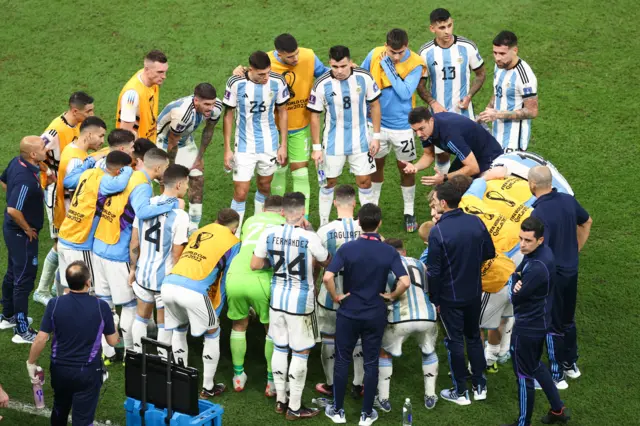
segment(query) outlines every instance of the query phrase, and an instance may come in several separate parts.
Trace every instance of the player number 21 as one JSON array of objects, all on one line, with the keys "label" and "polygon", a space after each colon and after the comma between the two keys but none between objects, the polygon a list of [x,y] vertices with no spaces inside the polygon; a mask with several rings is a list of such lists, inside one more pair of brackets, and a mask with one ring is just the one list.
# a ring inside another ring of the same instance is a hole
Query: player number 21
[{"label": "player number 21", "polygon": [[266,106],[264,101],[259,102],[255,101],[250,101],[251,109],[250,107],[250,112],[253,113],[261,113],[266,111]]}]

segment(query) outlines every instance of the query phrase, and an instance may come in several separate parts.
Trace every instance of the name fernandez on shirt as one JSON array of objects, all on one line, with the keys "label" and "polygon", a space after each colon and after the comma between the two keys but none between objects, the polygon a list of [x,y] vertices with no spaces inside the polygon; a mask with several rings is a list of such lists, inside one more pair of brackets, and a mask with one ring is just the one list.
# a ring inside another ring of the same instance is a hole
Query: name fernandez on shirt
[{"label": "name fernandez on shirt", "polygon": [[272,236],[272,243],[275,245],[285,245],[302,248],[306,249],[308,246],[308,241],[305,240],[289,239],[276,236]]}]

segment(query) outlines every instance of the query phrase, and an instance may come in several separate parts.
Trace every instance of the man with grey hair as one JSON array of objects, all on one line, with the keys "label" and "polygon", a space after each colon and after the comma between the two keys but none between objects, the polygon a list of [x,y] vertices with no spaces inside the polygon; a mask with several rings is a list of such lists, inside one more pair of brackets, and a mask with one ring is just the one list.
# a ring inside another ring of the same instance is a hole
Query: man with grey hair
[{"label": "man with grey hair", "polygon": [[570,378],[578,378],[581,374],[577,366],[577,335],[575,321],[578,273],[578,255],[584,246],[589,236],[592,220],[588,213],[572,195],[558,192],[552,185],[552,172],[547,166],[536,166],[529,170],[528,179],[531,192],[538,199],[531,205],[534,209],[531,216],[540,219],[544,225],[544,240],[554,253],[556,270],[552,310],[552,324],[546,338],[552,376],[558,388],[565,389],[568,385],[564,379],[565,373]]}]

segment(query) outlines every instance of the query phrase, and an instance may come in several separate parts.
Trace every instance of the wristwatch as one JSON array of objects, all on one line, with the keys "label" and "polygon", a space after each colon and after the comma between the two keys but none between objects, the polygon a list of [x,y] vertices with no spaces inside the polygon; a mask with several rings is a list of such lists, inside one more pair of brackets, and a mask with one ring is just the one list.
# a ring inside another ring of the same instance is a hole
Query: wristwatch
[{"label": "wristwatch", "polygon": [[445,173],[443,178],[443,182],[447,182],[449,180],[448,178],[448,174]]}]

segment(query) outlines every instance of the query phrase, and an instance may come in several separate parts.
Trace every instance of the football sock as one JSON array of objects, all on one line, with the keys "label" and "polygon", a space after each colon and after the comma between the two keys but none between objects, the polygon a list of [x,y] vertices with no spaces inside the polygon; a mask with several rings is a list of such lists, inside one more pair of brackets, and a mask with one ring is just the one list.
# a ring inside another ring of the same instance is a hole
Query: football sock
[{"label": "football sock", "polygon": [[331,338],[324,337],[322,338],[321,353],[321,361],[325,375],[326,379],[326,384],[329,386],[333,386],[334,369],[335,359],[335,340]]},{"label": "football sock", "polygon": [[372,182],[372,187],[373,191],[371,197],[370,202],[377,205],[379,204],[379,200],[381,195],[381,190],[383,183],[384,182]]},{"label": "football sock", "polygon": [[354,375],[353,384],[359,386],[363,385],[364,373],[364,356],[362,350],[362,346],[361,339],[358,340],[354,349],[353,356]]},{"label": "football sock", "polygon": [[293,352],[291,360],[291,364],[289,370],[290,394],[290,398],[288,407],[292,410],[295,411],[299,410],[301,405],[301,399],[304,386],[306,380],[308,359],[308,354],[304,354]]},{"label": "football sock", "polygon": [[372,187],[370,188],[359,188],[358,192],[359,194],[359,201],[361,206],[366,205],[364,204],[372,203],[374,189]]},{"label": "football sock", "polygon": [[187,336],[187,332],[188,326],[183,328],[178,328],[173,330],[172,341],[171,340],[172,349],[176,363],[188,366],[188,351]]},{"label": "football sock", "polygon": [[133,347],[136,352],[141,353],[142,351],[142,342],[141,344],[142,337],[147,337],[147,327],[149,320],[141,317],[139,315],[135,315],[135,319],[133,323],[132,328]]},{"label": "football sock", "polygon": [[120,328],[122,332],[123,339],[124,345],[126,350],[133,350],[134,348],[132,329],[136,314],[136,304],[135,300],[128,304],[123,306],[122,307],[120,319]]},{"label": "football sock", "polygon": [[492,365],[497,361],[498,357],[501,347],[501,345],[493,345],[489,343],[486,344],[484,352],[485,352],[485,357],[487,366],[491,366]]},{"label": "football sock", "polygon": [[499,354],[504,355],[510,351],[510,346],[511,338],[513,327],[515,322],[514,317],[509,317],[506,321],[504,327],[504,331],[501,338],[500,346],[500,350]]},{"label": "football sock", "polygon": [[379,360],[379,367],[378,390],[378,395],[380,400],[388,400],[390,392],[390,382],[393,370],[391,358],[384,358],[380,357]]},{"label": "football sock", "polygon": [[281,347],[275,346],[272,359],[272,365],[273,377],[277,395],[277,401],[284,403],[287,402],[286,386],[288,369],[288,347]]},{"label": "football sock", "polygon": [[[102,335],[102,345],[103,355],[108,358],[111,358],[116,355],[115,348],[111,346],[107,343],[104,335]],[[113,313],[114,317],[114,323],[116,331],[118,330],[118,325],[119,325],[116,321],[117,316],[114,311],[114,307],[111,297],[107,298],[99,298],[106,302],[109,306]]]},{"label": "football sock", "polygon": [[438,361],[437,354],[433,352],[427,355],[422,354],[422,367],[424,379],[425,395],[430,396],[436,395],[435,389],[438,372]]},{"label": "football sock", "polygon": [[438,172],[443,175],[447,173],[450,167],[450,161],[448,161],[441,163],[436,160],[436,163],[434,169]]},{"label": "football sock", "polygon": [[220,329],[217,329],[215,333],[211,334],[207,333],[204,336],[204,343],[202,359],[203,361],[203,388],[210,390],[214,388],[214,379],[220,355]]},{"label": "football sock", "polygon": [[404,214],[414,216],[414,207],[415,191],[416,187],[414,185],[409,187],[401,186],[402,193],[404,202]]},{"label": "football sock", "polygon": [[334,197],[334,188],[321,188],[319,195],[319,210],[320,222],[321,226],[329,222],[330,213]]},{"label": "football sock", "polygon": [[236,233],[236,237],[240,237],[243,219],[246,207],[246,202],[244,201],[240,202],[235,200],[236,199],[232,199],[231,208],[236,211],[239,215],[239,222],[238,227]]},{"label": "football sock", "polygon": [[246,335],[246,331],[240,331],[232,330],[230,336],[230,347],[234,372],[234,375],[241,375],[244,371],[244,362],[247,348]]},{"label": "football sock", "polygon": [[189,203],[189,220],[190,218],[189,227],[189,232],[193,232],[197,230],[199,226],[201,220],[202,212],[202,203]]},{"label": "football sock", "polygon": [[255,192],[254,203],[254,215],[258,214],[263,212],[264,203],[266,199],[267,196],[258,191]]},{"label": "football sock", "polygon": [[279,167],[275,172],[271,184],[271,194],[276,195],[283,196],[286,191],[286,181],[287,173],[289,169],[289,165],[283,167]]},{"label": "football sock", "polygon": [[297,192],[301,192],[305,197],[305,202],[306,214],[309,215],[310,190],[310,186],[308,172],[308,167],[304,167],[299,169],[292,171],[292,175],[293,191]]},{"label": "football sock", "polygon": [[50,283],[54,282],[56,270],[58,267],[59,262],[58,257],[58,253],[53,246],[46,256],[38,286],[35,293],[46,294],[50,293],[49,287]]},{"label": "football sock", "polygon": [[[158,329],[158,333],[157,340],[162,343],[169,345],[171,344],[173,331],[165,329],[164,323],[158,323],[157,325]],[[158,354],[165,359],[167,358],[167,350],[160,348],[158,350]]]},{"label": "football sock", "polygon": [[273,382],[274,378],[272,372],[272,361],[274,350],[274,344],[272,339],[268,336],[266,336],[265,341],[264,351],[264,355],[266,360],[267,368],[267,380]]}]

